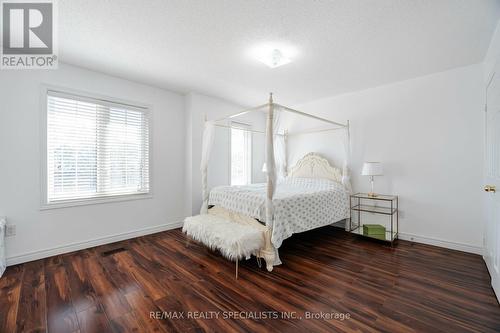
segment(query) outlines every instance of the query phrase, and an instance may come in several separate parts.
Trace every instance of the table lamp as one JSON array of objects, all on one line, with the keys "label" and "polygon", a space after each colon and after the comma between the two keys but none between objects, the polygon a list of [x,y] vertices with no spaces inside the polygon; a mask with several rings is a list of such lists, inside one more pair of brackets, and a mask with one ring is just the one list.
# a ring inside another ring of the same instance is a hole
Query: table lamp
[{"label": "table lamp", "polygon": [[376,197],[377,195],[374,191],[374,176],[379,176],[383,175],[383,168],[381,163],[379,162],[364,162],[361,175],[368,176],[370,177],[371,187],[371,192],[367,195],[371,197]]}]

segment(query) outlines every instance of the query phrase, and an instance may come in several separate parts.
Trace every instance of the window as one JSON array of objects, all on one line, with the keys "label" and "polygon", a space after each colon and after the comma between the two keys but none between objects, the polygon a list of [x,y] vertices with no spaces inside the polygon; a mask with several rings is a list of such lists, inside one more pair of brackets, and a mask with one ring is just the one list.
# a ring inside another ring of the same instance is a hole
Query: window
[{"label": "window", "polygon": [[251,157],[252,145],[251,134],[249,125],[233,122],[232,121],[231,130],[231,153],[231,185],[245,185],[251,183]]},{"label": "window", "polygon": [[149,151],[149,114],[147,109],[48,90],[47,94],[46,161],[46,204],[53,204],[57,203],[117,197],[123,197],[129,195],[147,194],[150,190]]}]

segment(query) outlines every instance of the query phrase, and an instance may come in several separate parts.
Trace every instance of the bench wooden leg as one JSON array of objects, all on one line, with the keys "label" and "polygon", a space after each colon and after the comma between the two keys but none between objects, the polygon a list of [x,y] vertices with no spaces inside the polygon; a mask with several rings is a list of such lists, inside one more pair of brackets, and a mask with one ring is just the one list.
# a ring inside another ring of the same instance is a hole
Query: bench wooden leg
[{"label": "bench wooden leg", "polygon": [[238,266],[239,260],[236,260],[236,263],[235,276],[236,281],[238,278]]}]

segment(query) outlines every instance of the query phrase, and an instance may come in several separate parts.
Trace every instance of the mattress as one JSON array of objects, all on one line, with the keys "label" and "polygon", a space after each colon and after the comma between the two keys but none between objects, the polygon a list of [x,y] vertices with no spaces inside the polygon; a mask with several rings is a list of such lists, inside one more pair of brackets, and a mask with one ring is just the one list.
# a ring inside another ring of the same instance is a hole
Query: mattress
[{"label": "mattress", "polygon": [[265,207],[266,191],[267,187],[265,183],[242,186],[220,186],[212,189],[209,198],[209,205],[219,206],[234,212],[242,214],[259,220],[272,228],[271,242],[278,249],[284,240],[293,234],[306,231],[334,223],[349,217],[349,193],[342,184],[330,180],[305,178],[289,178],[278,183],[273,200],[273,221],[266,221]]}]

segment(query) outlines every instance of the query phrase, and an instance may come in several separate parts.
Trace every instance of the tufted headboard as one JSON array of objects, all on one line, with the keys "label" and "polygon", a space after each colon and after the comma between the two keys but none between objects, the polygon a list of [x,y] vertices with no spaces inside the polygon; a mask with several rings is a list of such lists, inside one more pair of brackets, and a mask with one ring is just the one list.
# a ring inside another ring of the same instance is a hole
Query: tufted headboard
[{"label": "tufted headboard", "polygon": [[323,157],[316,153],[312,152],[307,154],[299,160],[297,162],[288,172],[288,177],[297,178],[311,178],[328,179],[342,183],[342,170],[333,166]]}]

